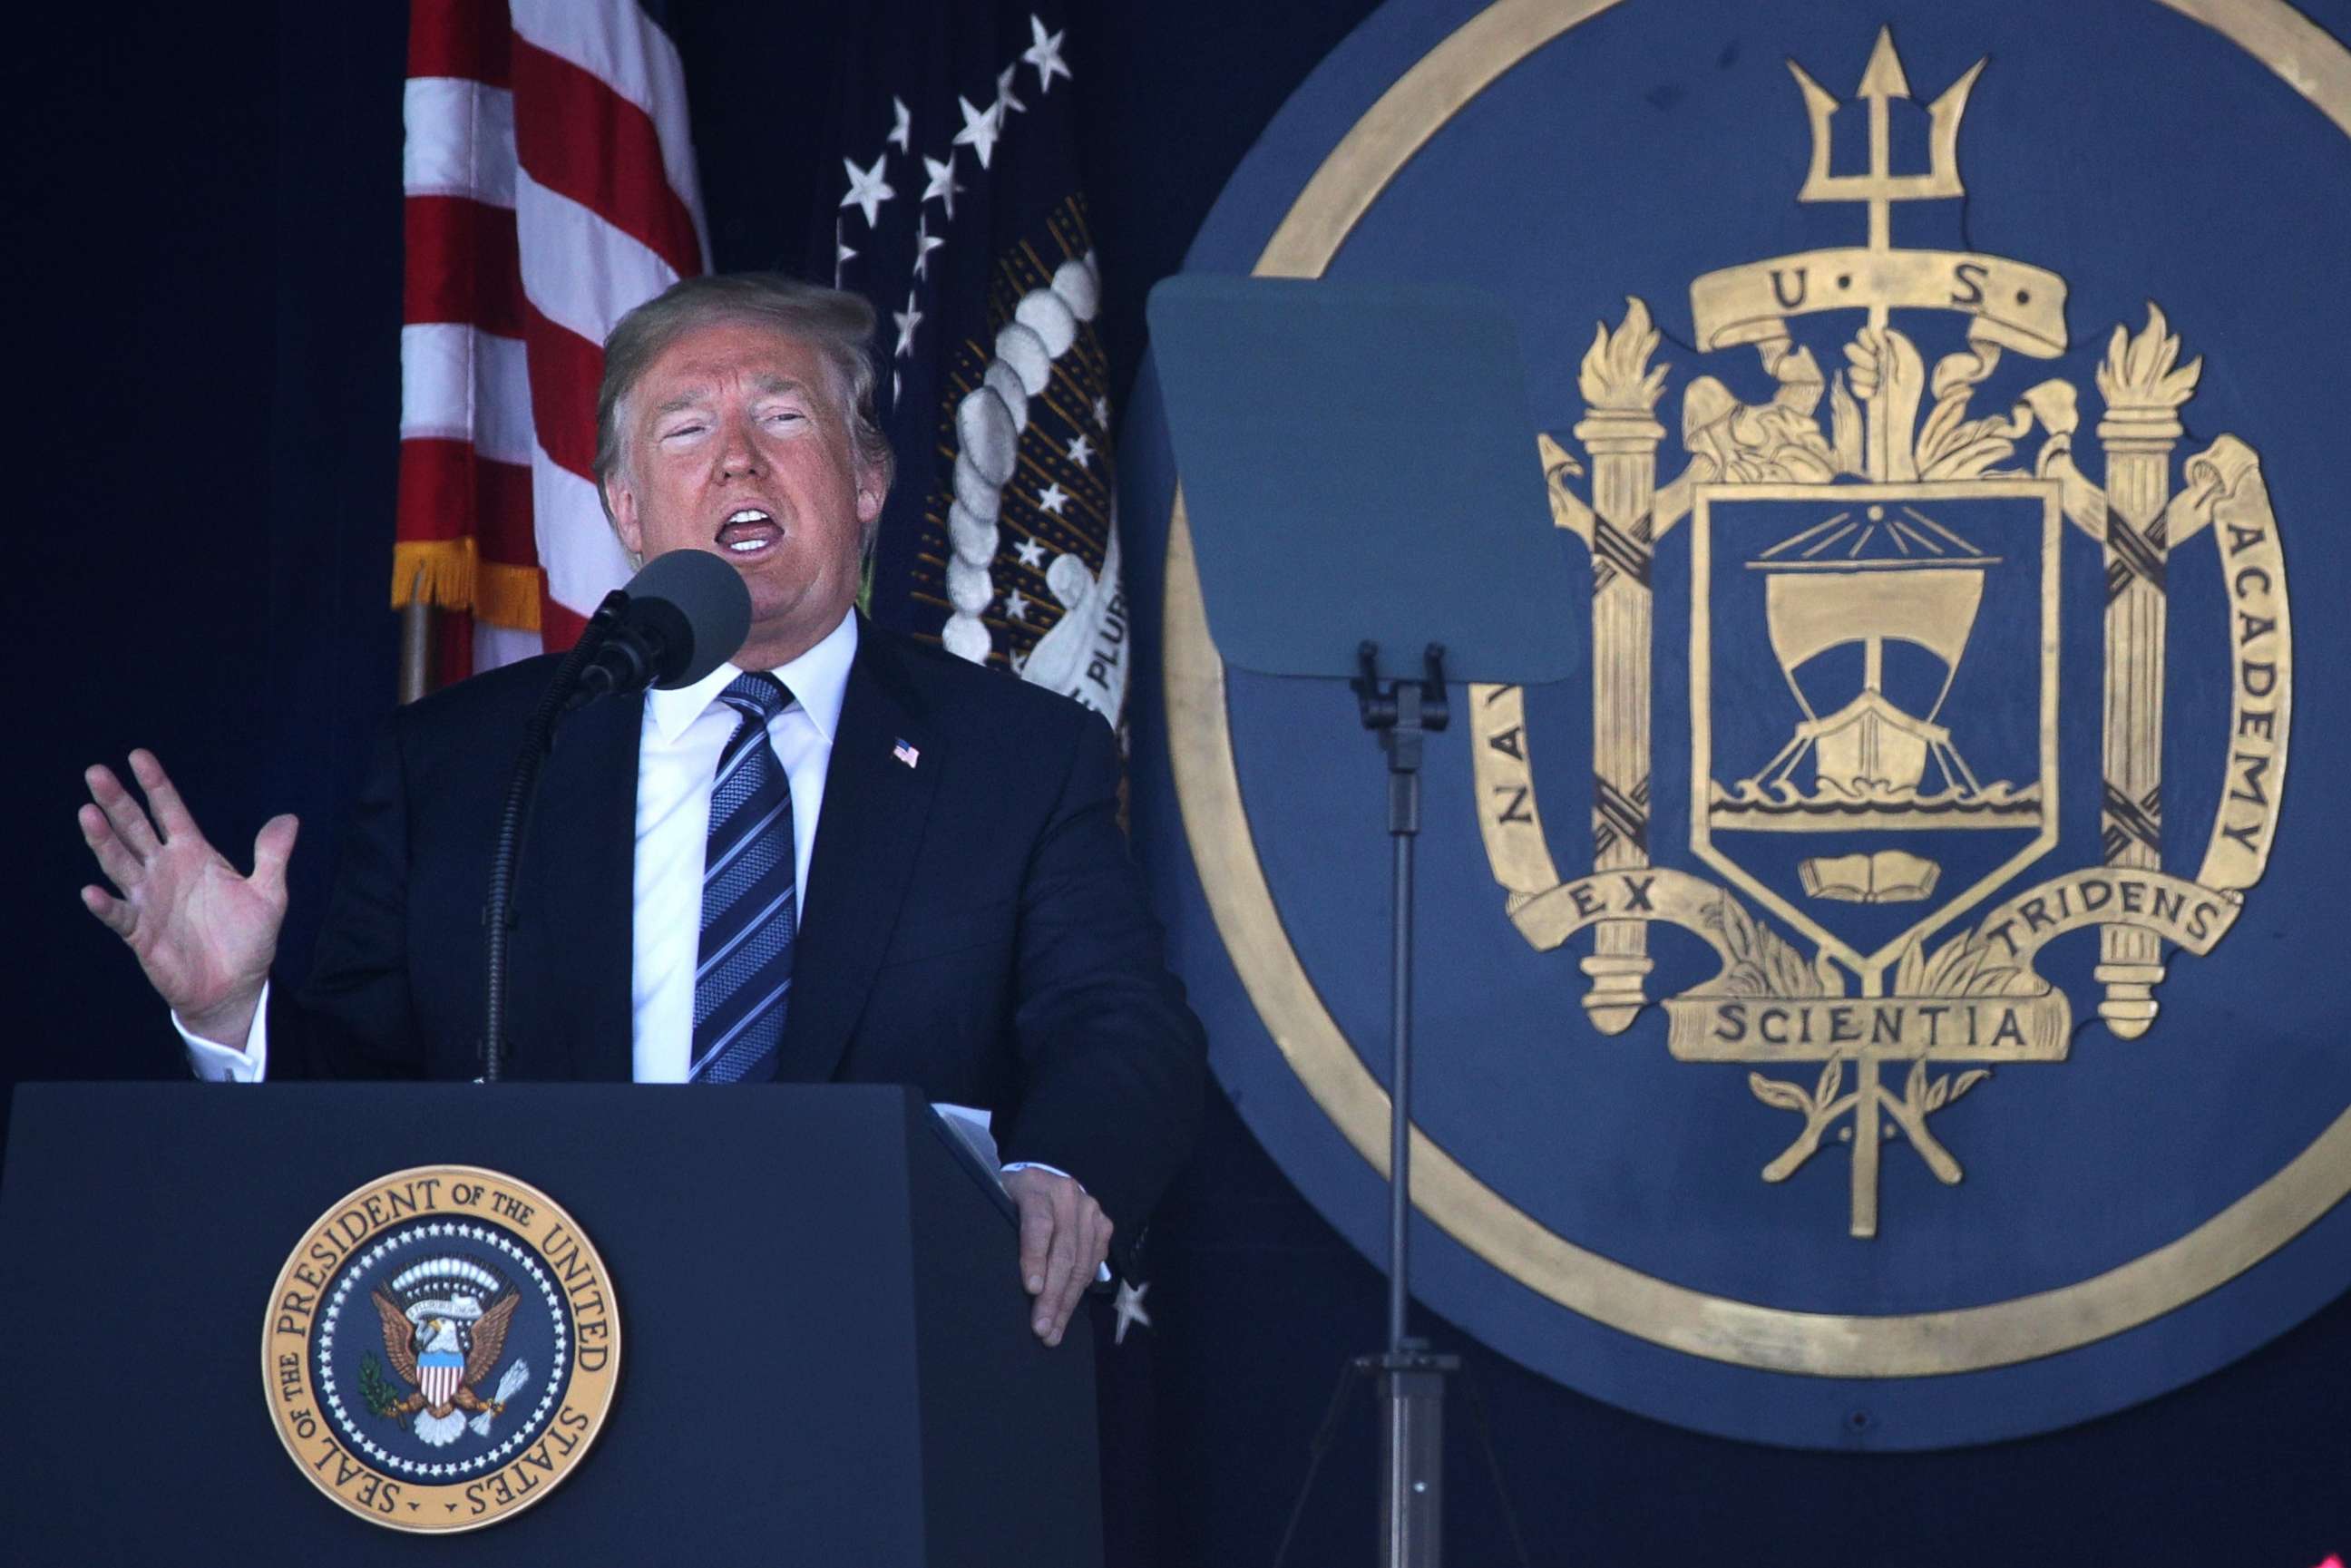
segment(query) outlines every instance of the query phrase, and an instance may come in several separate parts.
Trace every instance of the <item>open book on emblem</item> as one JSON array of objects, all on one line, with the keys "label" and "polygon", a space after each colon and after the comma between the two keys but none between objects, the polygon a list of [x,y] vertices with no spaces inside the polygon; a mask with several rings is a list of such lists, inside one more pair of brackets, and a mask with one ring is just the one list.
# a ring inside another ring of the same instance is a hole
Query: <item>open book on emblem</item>
[{"label": "open book on emblem", "polygon": [[1935,862],[1900,850],[1885,850],[1874,853],[1808,858],[1801,862],[1798,872],[1805,893],[1812,898],[1857,903],[1894,903],[1923,900],[1932,893],[1940,870]]}]

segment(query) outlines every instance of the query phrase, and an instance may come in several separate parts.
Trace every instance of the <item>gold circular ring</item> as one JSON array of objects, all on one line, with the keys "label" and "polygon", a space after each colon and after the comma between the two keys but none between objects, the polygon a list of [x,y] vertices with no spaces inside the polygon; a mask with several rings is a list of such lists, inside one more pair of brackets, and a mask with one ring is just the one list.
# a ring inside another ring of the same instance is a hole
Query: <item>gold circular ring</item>
[{"label": "gold circular ring", "polygon": [[[2270,1179],[2181,1238],[2119,1267],[2064,1287],[1970,1308],[1906,1315],[1843,1315],[1771,1308],[1705,1293],[1634,1270],[1553,1233],[1474,1176],[1416,1127],[1412,1134],[1412,1199],[1420,1213],[1478,1257],[1539,1294],[1594,1321],[1672,1350],[1732,1364],[1811,1375],[1883,1378],[1970,1373],[2069,1351],[2152,1321],[2226,1282],[2287,1243],[2351,1191],[2351,1108]],[[1223,664],[1210,640],[1180,486],[1170,518],[1164,605],[1165,689],[1172,767],[1186,837],[1220,937],[1259,1017],[1310,1096],[1384,1180],[1387,1170],[1389,1098],[1337,1028],[1286,936],[1242,801],[1228,723]],[[1395,174],[1458,111],[1534,50],[1620,0],[1498,0],[1442,41],[1388,89],[1322,162],[1265,246],[1253,270],[1259,276],[1317,277]],[[2262,62],[2351,137],[2351,52],[2282,0],[2156,0],[2219,33]]]}]

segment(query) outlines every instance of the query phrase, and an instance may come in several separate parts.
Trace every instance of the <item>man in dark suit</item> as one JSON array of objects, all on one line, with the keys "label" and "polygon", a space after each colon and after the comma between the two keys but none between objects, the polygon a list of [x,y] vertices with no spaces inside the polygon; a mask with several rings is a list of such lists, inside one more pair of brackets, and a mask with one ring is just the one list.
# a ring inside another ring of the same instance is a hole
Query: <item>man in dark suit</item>
[{"label": "man in dark suit", "polygon": [[[632,555],[695,548],[730,561],[751,591],[752,632],[734,661],[695,687],[589,707],[569,721],[549,758],[524,851],[510,958],[511,1076],[519,1078],[909,1082],[935,1101],[988,1109],[1021,1221],[1020,1269],[1040,1336],[1054,1343],[1117,1235],[1132,1237],[1187,1148],[1202,1091],[1203,1039],[1170,975],[1114,815],[1118,765],[1109,727],[1081,706],[864,623],[852,608],[892,469],[872,416],[872,312],[861,298],[770,277],[689,279],[622,319],[608,344],[597,464],[607,510]],[[467,681],[393,716],[357,807],[309,984],[297,997],[269,983],[295,821],[266,824],[246,878],[207,844],[152,755],[131,756],[149,810],[99,767],[79,825],[115,890],[84,888],[84,904],[133,948],[207,1076],[476,1076],[483,997],[480,918],[506,766],[553,666],[541,658]]]}]

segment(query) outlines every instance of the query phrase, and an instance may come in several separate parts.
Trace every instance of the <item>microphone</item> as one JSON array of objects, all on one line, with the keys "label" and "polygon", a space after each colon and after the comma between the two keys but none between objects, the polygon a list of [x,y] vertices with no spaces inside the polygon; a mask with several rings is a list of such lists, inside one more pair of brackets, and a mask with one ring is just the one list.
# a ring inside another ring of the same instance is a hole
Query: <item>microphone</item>
[{"label": "microphone", "polygon": [[661,555],[644,566],[625,587],[607,594],[574,648],[566,655],[526,725],[522,747],[510,774],[496,829],[485,914],[486,954],[482,1082],[500,1082],[507,1048],[507,955],[524,822],[557,727],[567,713],[606,695],[692,686],[740,650],[750,626],[751,604],[748,589],[730,564],[707,552],[684,548]]},{"label": "microphone", "polygon": [[648,561],[626,585],[608,594],[594,614],[581,641],[594,647],[578,674],[571,706],[577,706],[604,695],[636,693],[650,685],[670,690],[695,685],[739,650],[749,630],[751,604],[747,589],[734,568],[709,552],[682,548]]}]

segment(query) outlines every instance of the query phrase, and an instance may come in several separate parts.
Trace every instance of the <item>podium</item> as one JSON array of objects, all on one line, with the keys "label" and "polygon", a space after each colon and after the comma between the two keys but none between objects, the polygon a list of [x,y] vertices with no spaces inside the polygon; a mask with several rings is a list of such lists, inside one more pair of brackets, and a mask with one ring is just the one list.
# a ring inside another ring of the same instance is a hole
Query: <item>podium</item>
[{"label": "podium", "polygon": [[[1082,1310],[1056,1350],[1030,1333],[1008,1199],[909,1089],[861,1086],[60,1083],[17,1088],[0,1194],[0,1556],[25,1563],[592,1563],[1093,1564],[1102,1552],[1092,1344]],[[601,1256],[622,1328],[615,1396],[592,1446],[546,1499],[486,1529],[422,1538],[367,1524],[314,1488],[280,1444],[258,1355],[279,1271],[330,1205],[387,1174],[437,1164],[486,1166],[538,1188],[575,1219]]]}]

